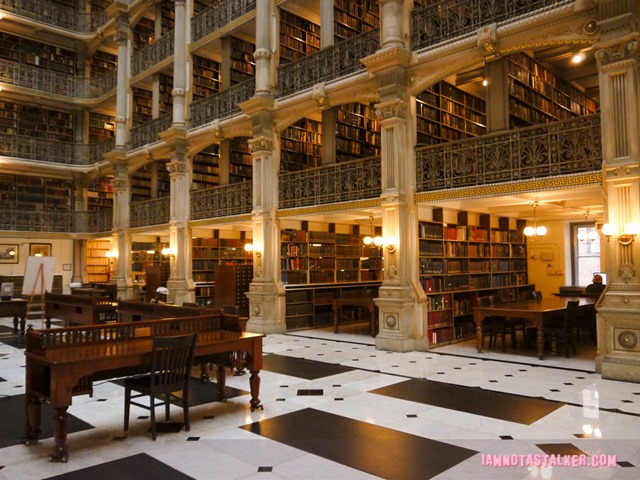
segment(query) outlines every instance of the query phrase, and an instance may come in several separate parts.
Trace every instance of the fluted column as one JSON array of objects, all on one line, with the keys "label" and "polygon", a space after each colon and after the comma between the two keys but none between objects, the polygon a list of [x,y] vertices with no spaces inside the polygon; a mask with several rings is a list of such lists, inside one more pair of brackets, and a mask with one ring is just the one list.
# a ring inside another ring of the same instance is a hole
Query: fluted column
[{"label": "fluted column", "polygon": [[[605,221],[617,227],[619,233],[623,231],[629,222],[640,223],[640,143],[637,133],[637,126],[640,121],[640,50],[638,43],[638,30],[636,18],[640,12],[636,2],[618,2],[604,0],[599,3],[602,18],[598,24],[601,29],[600,41],[595,45],[599,71],[602,126],[603,164],[605,211]],[[595,368],[606,378],[640,382],[640,241],[633,241],[633,237],[623,237],[618,234],[603,244],[606,249],[607,288],[597,303],[598,349]]]},{"label": "fluted column", "polygon": [[114,189],[113,212],[113,241],[116,246],[117,253],[117,257],[115,261],[115,270],[112,277],[117,285],[118,293],[118,297],[125,298],[129,298],[132,292],[131,253],[131,243],[130,236],[128,231],[130,218],[130,209],[131,183],[128,173],[126,160],[121,159],[116,161],[114,171],[115,178],[113,182]]}]

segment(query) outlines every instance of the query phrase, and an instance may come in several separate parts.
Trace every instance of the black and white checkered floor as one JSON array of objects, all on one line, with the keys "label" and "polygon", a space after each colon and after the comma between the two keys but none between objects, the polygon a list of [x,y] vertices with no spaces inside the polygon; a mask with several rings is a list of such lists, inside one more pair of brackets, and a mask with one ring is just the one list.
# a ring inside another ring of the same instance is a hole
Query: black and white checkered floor
[{"label": "black and white checkered floor", "polygon": [[[603,380],[594,372],[593,349],[582,345],[582,356],[569,359],[551,356],[540,362],[532,352],[494,351],[476,354],[471,341],[425,352],[398,353],[376,350],[364,326],[342,329],[338,336],[327,329],[266,336],[264,343],[265,365],[261,375],[261,399],[265,410],[249,411],[248,376],[228,376],[229,401],[215,403],[215,386],[194,380],[191,432],[181,429],[181,408],[172,409],[172,422],[154,443],[150,438],[146,410],[133,410],[129,435],[123,433],[123,389],[116,381],[95,385],[93,397],[75,397],[69,412],[73,418],[68,439],[70,458],[66,465],[47,462],[52,445],[51,429],[43,425],[43,441],[31,448],[17,443],[24,430],[24,355],[22,339],[0,332],[0,427],[0,479],[169,479],[401,479],[606,479],[640,479],[640,384]],[[542,458],[552,463],[567,459],[586,459],[587,465],[532,467],[529,462]],[[616,461],[610,466],[592,466],[593,457]],[[516,463],[508,466],[486,465],[498,461]],[[50,411],[44,410],[43,423],[50,419]],[[9,319],[0,319],[0,327],[9,325]]]}]

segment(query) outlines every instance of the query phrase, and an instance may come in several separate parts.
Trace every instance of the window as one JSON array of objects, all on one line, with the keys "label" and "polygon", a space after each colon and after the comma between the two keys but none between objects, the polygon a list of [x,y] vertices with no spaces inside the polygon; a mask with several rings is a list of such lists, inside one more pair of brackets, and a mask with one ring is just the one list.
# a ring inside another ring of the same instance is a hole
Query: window
[{"label": "window", "polygon": [[[578,224],[571,224],[571,232],[573,256],[573,276],[572,280],[574,285],[586,286],[590,284],[594,273],[602,270],[600,255],[600,235],[594,235],[593,232],[597,232],[594,223],[580,223]],[[585,239],[579,241],[579,236]],[[591,234],[591,239],[588,234]]]}]

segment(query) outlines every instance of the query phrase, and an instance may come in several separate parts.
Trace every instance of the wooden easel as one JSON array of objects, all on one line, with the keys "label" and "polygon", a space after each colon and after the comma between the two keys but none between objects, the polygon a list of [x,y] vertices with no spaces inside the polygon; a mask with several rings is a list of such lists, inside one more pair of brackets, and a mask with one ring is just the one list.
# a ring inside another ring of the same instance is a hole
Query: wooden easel
[{"label": "wooden easel", "polygon": [[[44,328],[45,318],[45,300],[44,302],[45,288],[44,273],[43,264],[39,264],[36,274],[36,279],[31,293],[27,294],[27,308],[26,319],[29,319],[29,313],[36,307],[40,308],[41,316],[41,328]],[[36,300],[35,297],[39,297],[39,300]],[[39,289],[39,293],[35,292]]]}]

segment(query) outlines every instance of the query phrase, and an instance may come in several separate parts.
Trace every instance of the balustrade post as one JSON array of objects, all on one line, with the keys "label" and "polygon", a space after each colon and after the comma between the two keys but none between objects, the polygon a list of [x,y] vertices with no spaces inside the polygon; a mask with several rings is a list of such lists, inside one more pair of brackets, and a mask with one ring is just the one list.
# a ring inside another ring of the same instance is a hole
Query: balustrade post
[{"label": "balustrade post", "polygon": [[640,270],[637,264],[640,254],[640,242],[627,232],[630,223],[640,224],[640,142],[637,135],[637,125],[640,118],[640,52],[636,41],[629,36],[629,31],[637,33],[638,28],[633,20],[636,8],[631,2],[617,2],[606,0],[601,2],[600,40],[595,46],[599,72],[602,124],[604,199],[605,221],[617,228],[617,233],[602,240],[606,250],[606,269],[608,277],[608,286],[596,304],[597,313],[598,347],[596,358],[596,368],[604,378],[640,382],[640,352],[636,346],[640,341]]}]

